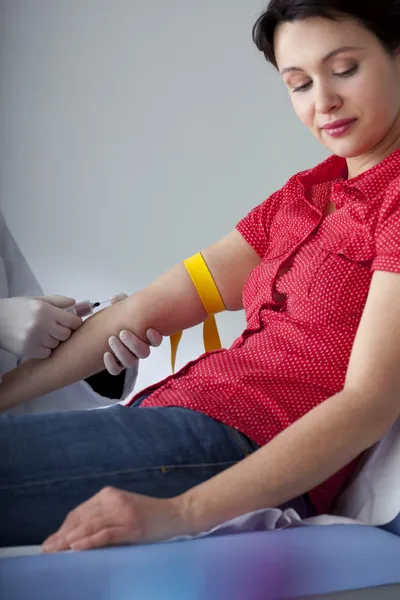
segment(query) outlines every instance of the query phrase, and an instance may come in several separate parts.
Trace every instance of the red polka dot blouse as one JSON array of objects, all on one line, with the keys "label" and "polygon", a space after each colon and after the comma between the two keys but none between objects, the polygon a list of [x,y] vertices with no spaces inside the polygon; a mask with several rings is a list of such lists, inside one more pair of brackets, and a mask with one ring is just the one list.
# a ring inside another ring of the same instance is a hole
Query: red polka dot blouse
[{"label": "red polka dot blouse", "polygon": [[[281,189],[247,215],[237,226],[239,232],[261,257],[261,263],[250,275],[243,292],[247,328],[230,348],[203,355],[172,376],[146,390],[152,393],[141,406],[178,406],[199,411],[238,430],[262,446],[313,408],[343,389],[348,362],[369,289],[374,270],[400,272],[400,149],[378,165],[354,179],[348,180],[346,160],[333,156],[311,170],[296,175]],[[357,460],[308,493],[318,513],[326,513],[353,473]],[[329,201],[335,205],[336,211],[324,217],[324,210]]]}]

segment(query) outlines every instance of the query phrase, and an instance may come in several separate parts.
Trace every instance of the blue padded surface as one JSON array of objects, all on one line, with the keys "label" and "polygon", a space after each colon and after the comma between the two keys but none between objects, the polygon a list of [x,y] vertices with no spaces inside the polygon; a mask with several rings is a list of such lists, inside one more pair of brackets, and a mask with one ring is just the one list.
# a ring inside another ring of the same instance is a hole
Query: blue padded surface
[{"label": "blue padded surface", "polygon": [[381,528],[396,535],[400,536],[400,515],[398,515],[395,519],[388,524],[384,526]]},{"label": "blue padded surface", "polygon": [[116,548],[84,553],[72,553],[14,558],[0,560],[0,599],[20,600],[126,600],[136,598],[143,600],[270,600],[282,597],[295,598],[302,595],[318,594],[400,583],[400,538],[379,529],[351,526],[330,526],[252,533],[149,546]]}]

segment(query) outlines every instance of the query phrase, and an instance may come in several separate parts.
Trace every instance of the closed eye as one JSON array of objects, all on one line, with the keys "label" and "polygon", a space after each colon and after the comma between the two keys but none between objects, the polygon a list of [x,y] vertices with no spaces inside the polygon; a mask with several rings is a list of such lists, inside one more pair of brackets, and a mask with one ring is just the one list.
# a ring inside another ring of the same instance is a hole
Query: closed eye
[{"label": "closed eye", "polygon": [[292,92],[296,93],[297,92],[302,92],[306,91],[311,87],[312,83],[311,81],[307,83],[297,87],[292,90]]},{"label": "closed eye", "polygon": [[358,65],[355,65],[346,71],[338,73],[335,73],[335,76],[340,77],[348,77],[354,74],[358,71]]}]

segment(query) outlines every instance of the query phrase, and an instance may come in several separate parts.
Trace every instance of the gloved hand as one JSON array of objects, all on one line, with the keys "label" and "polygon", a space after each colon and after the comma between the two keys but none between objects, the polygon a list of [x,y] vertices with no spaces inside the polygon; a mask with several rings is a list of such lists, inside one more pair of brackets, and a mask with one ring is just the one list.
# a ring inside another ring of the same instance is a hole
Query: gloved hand
[{"label": "gloved hand", "polygon": [[19,357],[30,358],[47,358],[58,345],[69,338],[72,332],[81,326],[82,320],[74,314],[69,313],[64,309],[72,307],[75,303],[73,299],[61,296],[53,295],[35,298],[21,297],[0,299],[0,348],[6,350]]},{"label": "gloved hand", "polygon": [[[150,346],[157,347],[162,343],[163,336],[157,331],[153,329],[149,329],[146,333],[148,343],[144,342],[133,333],[129,331],[122,331],[118,338],[114,336],[110,338],[109,343],[110,351],[104,354],[104,364],[108,372],[112,375],[117,375],[122,372],[125,368],[131,368],[135,366],[139,359],[147,358],[150,354]],[[127,294],[119,294],[112,297],[110,301],[113,304],[127,297]]]}]

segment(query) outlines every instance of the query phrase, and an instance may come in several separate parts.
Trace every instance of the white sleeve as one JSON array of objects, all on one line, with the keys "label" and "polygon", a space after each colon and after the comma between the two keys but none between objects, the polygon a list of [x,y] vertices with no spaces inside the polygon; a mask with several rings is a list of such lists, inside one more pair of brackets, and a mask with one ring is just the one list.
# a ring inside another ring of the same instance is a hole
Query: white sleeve
[{"label": "white sleeve", "polygon": [[[28,264],[22,254],[10,232],[0,210],[0,298],[6,298],[22,296],[38,296],[43,295],[42,290]],[[0,385],[2,380],[2,375],[18,365],[18,358],[4,350],[0,349]]]},{"label": "white sleeve", "polygon": [[0,263],[2,263],[0,270],[0,297],[38,296],[43,295],[43,291],[10,232],[0,210]]}]

